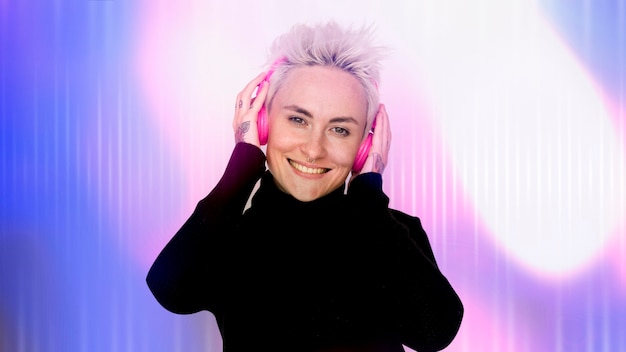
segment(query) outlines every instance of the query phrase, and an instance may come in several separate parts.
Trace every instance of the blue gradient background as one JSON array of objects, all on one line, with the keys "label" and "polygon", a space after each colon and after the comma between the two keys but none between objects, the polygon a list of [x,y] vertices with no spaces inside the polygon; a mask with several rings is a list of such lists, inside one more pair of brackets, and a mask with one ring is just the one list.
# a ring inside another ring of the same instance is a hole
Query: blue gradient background
[{"label": "blue gradient background", "polygon": [[[446,124],[439,124],[438,110],[419,104],[406,107],[406,101],[429,101],[429,86],[406,83],[421,71],[409,71],[417,62],[403,51],[431,33],[414,31],[414,17],[450,23],[449,32],[458,30],[442,11],[428,12],[434,2],[333,1],[296,5],[286,1],[248,2],[227,5],[214,1],[33,1],[0,1],[0,351],[221,351],[220,337],[210,312],[184,316],[171,314],[158,305],[145,285],[145,275],[153,258],[219,178],[234,143],[230,126],[234,96],[260,69],[268,43],[294,23],[334,17],[344,22],[373,21],[397,49],[395,62],[382,72],[389,78],[382,91],[390,113],[395,144],[384,184],[394,206],[423,218],[440,265],[466,303],[467,314],[457,338],[446,351],[626,351],[626,251],[624,185],[626,46],[626,1],[544,0],[536,4],[571,54],[592,79],[599,97],[610,107],[608,115],[590,117],[611,126],[610,135],[618,144],[598,140],[600,166],[584,186],[600,193],[599,208],[618,214],[606,220],[604,233],[586,232],[590,243],[607,242],[570,270],[541,270],[530,257],[519,258],[492,236],[470,194],[462,191],[461,175],[446,139]],[[504,15],[484,1],[469,1],[462,6],[482,10],[469,23]],[[419,43],[445,41],[450,48],[466,44],[435,36]],[[430,110],[429,118],[415,119],[410,116]],[[512,11],[529,1],[510,1]],[[464,104],[451,93],[448,104]],[[473,172],[493,174],[490,166]],[[449,1],[450,12],[461,2]],[[578,172],[589,174],[582,161]],[[184,28],[198,29],[186,37]]]}]

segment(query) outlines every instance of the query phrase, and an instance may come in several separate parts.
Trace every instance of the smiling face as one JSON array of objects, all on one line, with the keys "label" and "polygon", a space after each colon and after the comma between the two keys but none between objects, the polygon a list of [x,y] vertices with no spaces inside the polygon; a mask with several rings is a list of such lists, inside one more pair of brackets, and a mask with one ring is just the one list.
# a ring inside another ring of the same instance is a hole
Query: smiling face
[{"label": "smiling face", "polygon": [[268,167],[280,189],[302,201],[310,201],[326,195],[344,184],[350,172],[365,130],[367,104],[364,90],[357,79],[351,74],[336,68],[321,66],[307,66],[293,69],[288,75],[272,101],[269,111],[269,137],[266,151]]}]

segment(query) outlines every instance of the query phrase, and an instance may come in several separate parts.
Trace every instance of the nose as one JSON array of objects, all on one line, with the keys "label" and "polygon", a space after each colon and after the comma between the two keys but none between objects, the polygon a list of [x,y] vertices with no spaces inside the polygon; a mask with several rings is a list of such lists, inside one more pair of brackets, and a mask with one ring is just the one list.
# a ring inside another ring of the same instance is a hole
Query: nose
[{"label": "nose", "polygon": [[323,133],[319,132],[311,132],[303,142],[300,148],[304,156],[309,159],[317,160],[321,160],[326,154],[326,137]]}]

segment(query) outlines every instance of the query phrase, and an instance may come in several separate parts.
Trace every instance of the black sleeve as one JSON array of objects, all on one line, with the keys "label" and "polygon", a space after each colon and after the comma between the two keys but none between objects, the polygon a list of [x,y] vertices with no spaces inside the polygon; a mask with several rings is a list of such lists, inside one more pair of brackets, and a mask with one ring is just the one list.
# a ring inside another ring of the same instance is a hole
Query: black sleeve
[{"label": "black sleeve", "polygon": [[201,310],[208,310],[214,312],[219,309],[224,281],[222,276],[228,268],[219,267],[224,264],[224,245],[228,235],[236,225],[256,182],[265,172],[265,156],[259,147],[245,143],[237,143],[234,149],[224,174],[214,189],[203,199],[198,204],[193,213],[156,258],[147,275],[147,284],[157,301],[165,308],[175,313],[184,314],[194,313]]},{"label": "black sleeve", "polygon": [[397,320],[394,324],[400,335],[403,344],[417,351],[440,351],[450,344],[458,332],[464,311],[460,298],[437,266],[428,238],[418,218],[388,208],[388,198],[382,190],[382,176],[377,173],[366,173],[358,176],[351,182],[348,193],[360,207],[362,217],[369,220],[369,227],[372,233],[380,236],[378,243],[383,243],[378,248],[391,252],[381,256],[388,259],[385,264],[388,268],[386,272],[387,282],[391,290],[391,308],[395,313],[391,315]]}]

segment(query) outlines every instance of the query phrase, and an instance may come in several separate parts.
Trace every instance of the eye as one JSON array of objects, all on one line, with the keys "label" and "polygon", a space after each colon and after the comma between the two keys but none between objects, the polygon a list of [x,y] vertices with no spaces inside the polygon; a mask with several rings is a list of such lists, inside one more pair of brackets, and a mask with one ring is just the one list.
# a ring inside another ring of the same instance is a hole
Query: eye
[{"label": "eye", "polygon": [[288,120],[297,125],[304,125],[306,124],[305,120],[299,117],[295,116],[290,116]]},{"label": "eye", "polygon": [[342,136],[349,136],[350,134],[349,130],[346,129],[342,127],[333,127],[332,130],[333,132]]}]

